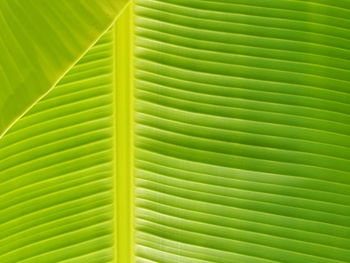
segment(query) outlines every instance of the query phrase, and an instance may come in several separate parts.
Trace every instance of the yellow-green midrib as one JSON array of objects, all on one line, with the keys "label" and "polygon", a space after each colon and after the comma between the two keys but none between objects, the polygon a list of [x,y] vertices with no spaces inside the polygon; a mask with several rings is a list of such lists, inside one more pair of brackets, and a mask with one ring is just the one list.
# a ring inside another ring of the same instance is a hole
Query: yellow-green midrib
[{"label": "yellow-green midrib", "polygon": [[114,249],[115,257],[115,262],[123,262],[128,263],[134,262],[134,160],[134,77],[133,60],[134,18],[133,1],[131,1],[118,20],[114,27],[114,82],[115,114],[114,118],[115,138],[115,183],[116,189],[115,200],[115,245]]}]

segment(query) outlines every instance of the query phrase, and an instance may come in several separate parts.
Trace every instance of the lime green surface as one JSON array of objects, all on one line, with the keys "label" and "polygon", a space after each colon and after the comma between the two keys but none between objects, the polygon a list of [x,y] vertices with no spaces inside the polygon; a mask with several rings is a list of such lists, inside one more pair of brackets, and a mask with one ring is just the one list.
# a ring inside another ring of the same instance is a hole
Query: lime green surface
[{"label": "lime green surface", "polygon": [[136,94],[137,98],[136,159],[137,208],[136,217],[136,232],[137,257],[140,262],[160,262],[164,263],[187,262],[253,263],[268,262],[312,263],[350,262],[350,72],[350,1],[248,0],[136,0]]},{"label": "lime green surface", "polygon": [[0,45],[1,64],[0,69],[0,136],[4,134],[35,102],[47,93],[55,85],[83,54],[113,22],[120,10],[125,6],[126,0],[91,0],[87,1],[71,0],[67,1],[55,0],[0,0],[0,26],[1,30]]},{"label": "lime green surface", "polygon": [[113,106],[112,102],[113,42],[112,33],[108,32],[98,42],[43,100],[38,103],[22,118],[9,131],[0,141],[0,263],[24,262],[29,263],[70,262],[109,262],[113,257],[113,162],[113,153],[111,148],[113,132],[112,125]]},{"label": "lime green surface", "polygon": [[[6,25],[4,37],[0,36],[0,51],[13,51],[0,53],[0,105],[6,102],[9,106],[0,106],[0,127],[1,133],[30,106],[35,104],[0,140],[0,263],[48,263],[53,262],[78,263],[270,263],[275,262],[298,263],[333,263],[350,262],[350,43],[350,0],[136,0],[126,9],[113,28],[94,45],[90,47],[114,19],[124,1],[57,1],[31,0],[21,1],[0,1],[0,25]],[[36,16],[32,19],[22,13],[31,7]],[[70,66],[88,49],[75,67]],[[34,103],[38,97],[46,95],[40,102]],[[64,74],[58,85],[47,93]],[[42,19],[52,22],[41,25]]]}]

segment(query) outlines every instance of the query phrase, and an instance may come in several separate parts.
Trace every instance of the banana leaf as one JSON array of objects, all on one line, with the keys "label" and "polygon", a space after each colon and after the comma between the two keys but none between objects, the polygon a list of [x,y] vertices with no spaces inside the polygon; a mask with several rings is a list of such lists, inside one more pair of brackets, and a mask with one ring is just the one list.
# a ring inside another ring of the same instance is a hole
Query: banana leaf
[{"label": "banana leaf", "polygon": [[350,2],[346,0],[135,0],[128,3],[121,1],[46,1],[42,0],[12,1],[2,0],[0,5],[0,132],[5,135],[0,139],[0,263],[74,262],[161,263],[264,263],[275,262],[298,263],[331,263],[350,262],[350,28]]}]

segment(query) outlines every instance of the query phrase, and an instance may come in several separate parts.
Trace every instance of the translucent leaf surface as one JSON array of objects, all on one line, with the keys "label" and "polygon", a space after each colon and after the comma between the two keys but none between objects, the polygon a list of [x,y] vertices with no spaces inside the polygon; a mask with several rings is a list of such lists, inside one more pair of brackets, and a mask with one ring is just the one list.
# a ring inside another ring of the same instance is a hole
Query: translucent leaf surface
[{"label": "translucent leaf surface", "polygon": [[110,262],[113,258],[113,178],[113,165],[112,140],[113,136],[112,77],[113,68],[112,61],[112,35],[111,31],[103,36],[46,97],[38,103],[24,116],[11,129],[0,141],[0,263],[28,262]]},{"label": "translucent leaf surface", "polygon": [[[36,262],[199,263],[264,263],[275,262],[298,263],[337,263],[350,261],[350,110],[349,106],[350,30],[350,2],[346,0],[151,0],[135,0],[135,6],[126,10],[116,26],[99,41],[41,102],[36,104],[0,141],[0,263]],[[37,64],[48,65],[40,60],[55,51],[59,46],[40,57]],[[116,3],[111,1],[112,7],[104,3],[106,15]]]},{"label": "translucent leaf surface", "polygon": [[71,0],[67,1],[55,0],[27,0],[23,1],[15,0],[0,0],[0,52],[1,56],[0,67],[0,135],[4,134],[9,127],[33,105],[39,99],[46,94],[69,69],[112,23],[121,9],[125,6],[127,0],[91,0],[87,1]]},{"label": "translucent leaf surface", "polygon": [[350,2],[321,0],[303,1],[272,0],[264,1],[234,0],[220,1],[184,0],[136,0],[136,93],[137,97],[136,138],[136,173],[137,191],[136,195],[137,261],[142,262],[223,262],[248,262],[252,263],[273,262],[315,262],[322,263],[349,262],[350,258],[350,163],[349,46]]}]

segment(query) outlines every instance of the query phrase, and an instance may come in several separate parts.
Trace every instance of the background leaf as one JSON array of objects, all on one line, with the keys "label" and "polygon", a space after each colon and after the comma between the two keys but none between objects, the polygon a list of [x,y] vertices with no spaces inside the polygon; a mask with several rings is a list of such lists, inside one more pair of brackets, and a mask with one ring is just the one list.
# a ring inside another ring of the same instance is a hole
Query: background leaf
[{"label": "background leaf", "polygon": [[0,65],[0,110],[1,114],[0,123],[0,135],[4,134],[9,127],[33,105],[36,101],[44,96],[66,72],[99,37],[112,23],[121,9],[125,6],[127,0],[94,0],[84,1],[72,0],[68,1],[50,0],[27,0],[23,1],[15,0],[0,0],[0,26],[1,30],[0,45],[1,60]]}]

